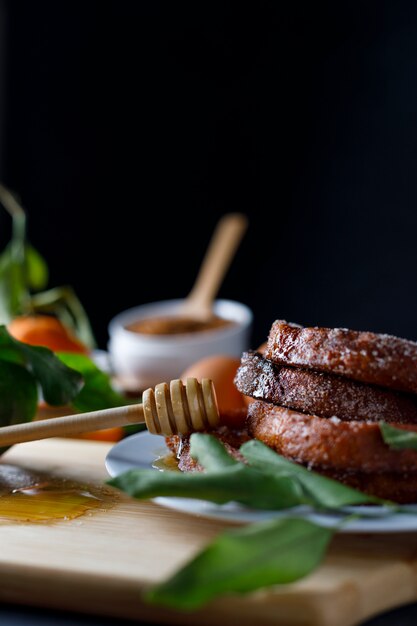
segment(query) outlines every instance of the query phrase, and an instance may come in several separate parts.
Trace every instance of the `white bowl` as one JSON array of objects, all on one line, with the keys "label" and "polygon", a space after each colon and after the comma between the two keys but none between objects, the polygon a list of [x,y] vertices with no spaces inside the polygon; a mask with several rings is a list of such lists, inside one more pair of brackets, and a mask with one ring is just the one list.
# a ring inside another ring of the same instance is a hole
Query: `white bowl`
[{"label": "white bowl", "polygon": [[221,354],[238,357],[249,348],[253,319],[253,313],[249,307],[239,302],[221,299],[215,301],[213,308],[215,315],[236,323],[215,329],[182,334],[162,335],[141,334],[126,327],[139,319],[175,315],[178,311],[184,300],[178,299],[150,303],[131,308],[118,314],[111,320],[108,327],[109,335],[108,349],[111,367],[115,375],[122,380],[128,381],[128,385],[142,390],[160,383],[179,378],[181,374],[189,365],[206,356]]}]

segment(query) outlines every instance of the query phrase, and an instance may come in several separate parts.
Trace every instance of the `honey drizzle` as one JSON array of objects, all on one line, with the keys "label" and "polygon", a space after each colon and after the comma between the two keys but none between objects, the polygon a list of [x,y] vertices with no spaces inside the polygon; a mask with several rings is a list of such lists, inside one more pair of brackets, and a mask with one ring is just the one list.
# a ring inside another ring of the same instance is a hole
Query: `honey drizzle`
[{"label": "honey drizzle", "polygon": [[38,472],[12,465],[0,464],[0,524],[12,521],[17,522],[44,522],[63,520],[70,520],[81,516],[93,510],[107,510],[115,501],[115,494],[105,487],[89,485],[72,480]]},{"label": "honey drizzle", "polygon": [[178,467],[178,459],[171,451],[165,454],[157,457],[152,463],[152,467],[161,471],[180,471]]}]

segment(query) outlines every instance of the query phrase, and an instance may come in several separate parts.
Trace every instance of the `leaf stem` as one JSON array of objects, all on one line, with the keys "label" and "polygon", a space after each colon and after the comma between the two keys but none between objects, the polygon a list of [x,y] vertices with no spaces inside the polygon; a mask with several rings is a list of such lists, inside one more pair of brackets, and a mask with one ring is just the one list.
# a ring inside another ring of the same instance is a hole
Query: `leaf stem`
[{"label": "leaf stem", "polygon": [[24,210],[10,190],[9,190],[0,182],[0,202],[12,218],[12,240],[19,244],[19,248],[25,242],[26,234],[26,215]]},{"label": "leaf stem", "polygon": [[31,299],[32,306],[34,310],[52,311],[63,305],[62,315],[66,315],[66,321],[68,325],[74,329],[76,333],[85,344],[92,348],[96,347],[97,343],[87,314],[78,297],[70,286],[55,287],[37,294],[32,294]]}]

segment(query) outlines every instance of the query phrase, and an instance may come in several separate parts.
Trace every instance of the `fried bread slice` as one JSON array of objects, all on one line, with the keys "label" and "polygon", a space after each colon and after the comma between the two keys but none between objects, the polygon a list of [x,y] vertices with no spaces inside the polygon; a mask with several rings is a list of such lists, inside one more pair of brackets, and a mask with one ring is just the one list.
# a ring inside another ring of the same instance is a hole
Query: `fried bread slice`
[{"label": "fried bread slice", "polygon": [[[383,440],[378,423],[372,422],[342,421],[336,417],[326,418],[305,414],[258,400],[250,404],[248,410],[247,428],[250,435],[264,443],[286,458],[314,469],[330,470],[345,473],[353,472],[376,473],[396,473],[401,481],[403,474],[417,472],[417,450],[407,449],[393,450]],[[411,432],[417,432],[417,425],[408,425],[402,424],[397,427]]]},{"label": "fried bread slice", "polygon": [[[410,472],[402,475],[397,472],[390,471],[380,472],[350,471],[318,466],[314,466],[314,471],[348,485],[370,495],[402,504],[417,502],[417,471]],[[166,438],[167,445],[178,460],[178,468],[184,472],[203,471],[203,468],[190,456],[190,435],[181,436],[176,435]],[[231,455],[238,460],[244,461],[239,451],[240,446],[251,438],[245,429],[236,430],[225,427],[221,427],[210,433],[222,441]]]},{"label": "fried bread slice", "polygon": [[356,420],[378,421],[382,420],[393,423],[417,423],[417,396],[387,389],[351,380],[332,374],[274,364],[255,351],[247,351],[242,354],[241,363],[235,376],[235,385],[240,392],[247,396],[306,413],[328,418],[335,416],[345,421]]},{"label": "fried bread slice", "polygon": [[275,320],[272,325],[269,332],[264,356],[273,362],[284,365],[299,367],[335,374],[351,379],[400,391],[417,393],[417,342],[385,334],[380,334],[364,331],[358,331],[342,328],[304,327],[281,320]]},{"label": "fried bread slice", "polygon": [[361,472],[345,472],[325,470],[316,466],[315,471],[328,477],[338,481],[369,495],[375,496],[384,500],[388,500],[400,504],[415,504],[417,500],[417,472],[408,473],[400,477],[398,473],[392,472],[371,473]]}]

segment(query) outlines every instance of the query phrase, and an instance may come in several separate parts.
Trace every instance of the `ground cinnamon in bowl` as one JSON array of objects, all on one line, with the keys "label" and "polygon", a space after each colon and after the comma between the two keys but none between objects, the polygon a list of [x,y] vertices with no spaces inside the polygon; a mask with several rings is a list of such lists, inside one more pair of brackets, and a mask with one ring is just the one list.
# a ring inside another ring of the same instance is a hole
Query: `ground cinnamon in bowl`
[{"label": "ground cinnamon in bowl", "polygon": [[218,316],[214,316],[208,320],[200,320],[191,318],[171,316],[164,316],[162,317],[156,317],[141,319],[133,322],[126,326],[127,330],[143,334],[158,335],[169,335],[191,333],[199,332],[222,328],[234,324],[234,321],[222,318]]}]

